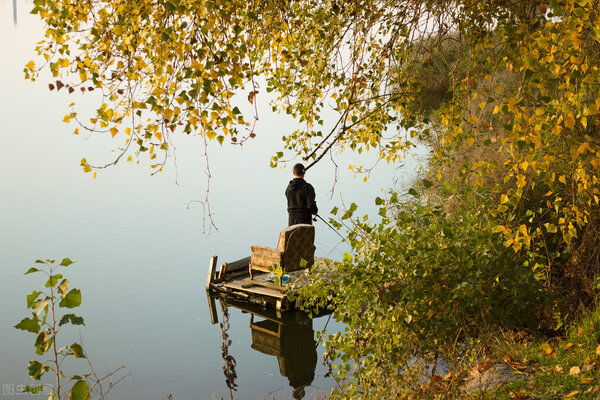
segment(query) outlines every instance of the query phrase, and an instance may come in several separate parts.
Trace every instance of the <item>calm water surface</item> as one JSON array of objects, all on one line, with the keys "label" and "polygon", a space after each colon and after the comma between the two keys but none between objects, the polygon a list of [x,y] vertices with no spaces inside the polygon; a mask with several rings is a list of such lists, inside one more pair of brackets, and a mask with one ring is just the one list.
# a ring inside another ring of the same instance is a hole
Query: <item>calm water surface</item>
[{"label": "calm water surface", "polygon": [[[44,284],[40,277],[22,275],[38,258],[69,258],[78,261],[66,271],[72,285],[83,290],[83,304],[77,312],[85,317],[86,327],[65,329],[62,344],[81,337],[97,372],[105,372],[121,362],[131,374],[113,390],[112,399],[165,399],[171,393],[175,399],[217,399],[231,397],[222,368],[221,329],[210,322],[206,293],[204,289],[209,257],[218,254],[220,263],[248,256],[250,244],[276,245],[278,233],[287,224],[284,193],[291,172],[268,168],[269,157],[279,149],[281,135],[294,129],[293,121],[271,113],[267,98],[259,98],[261,110],[256,139],[244,146],[212,146],[209,153],[213,178],[210,191],[211,205],[218,231],[204,234],[202,206],[189,201],[203,199],[206,186],[204,150],[200,138],[186,137],[176,139],[177,168],[171,163],[164,174],[151,177],[149,167],[126,164],[100,172],[95,180],[78,166],[82,157],[99,164],[110,159],[114,143],[108,136],[72,136],[74,127],[60,122],[73,98],[47,91],[47,76],[32,84],[24,80],[22,70],[28,61],[35,58],[33,48],[43,35],[38,17],[29,15],[31,1],[0,0],[0,278],[0,383],[3,389],[2,398],[14,398],[10,390],[28,382],[26,365],[34,356],[34,335],[11,327],[26,315],[25,295]],[[237,360],[236,399],[291,398],[293,385],[308,384],[305,398],[316,398],[335,385],[321,364],[322,347],[314,345],[315,332],[326,327],[333,332],[343,327],[326,317],[310,321],[296,315],[280,318],[260,310],[242,310],[240,304],[222,308],[217,299],[217,310],[222,321],[224,308],[229,315],[229,354]],[[326,161],[310,170],[307,178],[317,189],[317,202],[324,217],[333,206],[356,202],[363,213],[374,211],[373,198],[397,181],[406,182],[417,164],[409,159],[404,168],[380,167],[366,185],[343,171],[351,160],[338,157],[341,170],[333,197],[334,167]],[[322,223],[316,223],[317,255],[339,259],[348,247]],[[69,364],[67,373],[87,371],[88,366],[84,361]],[[80,111],[97,107],[93,101],[83,98]]]}]

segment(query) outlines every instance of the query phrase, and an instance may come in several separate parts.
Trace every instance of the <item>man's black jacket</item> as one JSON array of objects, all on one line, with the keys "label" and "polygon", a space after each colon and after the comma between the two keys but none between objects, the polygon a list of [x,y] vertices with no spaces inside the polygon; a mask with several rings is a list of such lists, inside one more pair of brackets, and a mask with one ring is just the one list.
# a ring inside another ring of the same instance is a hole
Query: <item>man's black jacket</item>
[{"label": "man's black jacket", "polygon": [[[311,214],[316,214],[318,210],[315,199],[315,192],[313,186],[305,181],[303,178],[295,178],[290,181],[285,193],[287,200],[287,209],[290,217],[294,216],[303,217],[302,220],[308,219],[310,221]],[[305,223],[310,223],[312,222],[302,222]]]}]

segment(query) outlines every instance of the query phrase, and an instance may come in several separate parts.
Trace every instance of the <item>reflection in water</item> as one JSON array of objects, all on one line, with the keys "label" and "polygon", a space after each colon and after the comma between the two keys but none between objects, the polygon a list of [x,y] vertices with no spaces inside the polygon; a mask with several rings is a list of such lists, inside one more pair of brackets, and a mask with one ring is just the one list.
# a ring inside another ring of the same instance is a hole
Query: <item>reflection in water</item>
[{"label": "reflection in water", "polygon": [[229,354],[229,348],[232,342],[229,338],[228,331],[230,327],[229,320],[229,315],[227,306],[225,302],[221,301],[223,316],[223,322],[220,323],[221,334],[222,344],[221,342],[222,357],[225,362],[223,368],[223,372],[226,378],[226,384],[230,391],[230,398],[233,399],[233,391],[237,391],[237,385],[235,382],[237,375],[235,370],[236,362],[235,358]]},{"label": "reflection in water", "polygon": [[[229,327],[227,307],[232,306],[250,313],[250,326],[252,338],[251,348],[266,355],[277,356],[280,374],[288,379],[290,385],[293,389],[293,398],[302,399],[305,394],[305,387],[311,385],[314,379],[317,360],[317,344],[315,340],[312,320],[305,313],[297,311],[288,311],[282,312],[271,309],[267,309],[255,304],[244,303],[234,299],[219,298],[223,312],[223,321],[220,325],[222,332]],[[232,368],[235,380],[235,360],[226,351],[231,341],[227,339],[226,330],[223,335],[223,355],[226,365],[223,369],[226,378],[226,382],[231,391],[229,369],[227,369],[229,357],[233,360]],[[213,307],[212,316],[214,309],[214,302],[209,302],[209,306]],[[217,319],[211,317],[214,324]]]},{"label": "reflection in water", "polygon": [[313,382],[317,358],[316,345],[311,319],[286,323],[273,319],[267,319],[256,322],[252,313],[250,321],[252,336],[252,348],[265,354],[276,356],[278,361],[281,375],[287,377],[290,385],[293,389],[294,398],[300,399],[304,397],[304,387],[309,385]]}]

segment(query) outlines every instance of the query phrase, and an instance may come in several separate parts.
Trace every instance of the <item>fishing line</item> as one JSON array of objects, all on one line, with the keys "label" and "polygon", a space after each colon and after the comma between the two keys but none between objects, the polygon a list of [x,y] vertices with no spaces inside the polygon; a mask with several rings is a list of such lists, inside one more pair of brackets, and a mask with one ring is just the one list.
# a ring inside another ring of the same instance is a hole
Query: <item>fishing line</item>
[{"label": "fishing line", "polygon": [[329,257],[338,246],[343,242],[344,242],[344,240],[340,240],[332,249],[326,256],[327,257]]}]

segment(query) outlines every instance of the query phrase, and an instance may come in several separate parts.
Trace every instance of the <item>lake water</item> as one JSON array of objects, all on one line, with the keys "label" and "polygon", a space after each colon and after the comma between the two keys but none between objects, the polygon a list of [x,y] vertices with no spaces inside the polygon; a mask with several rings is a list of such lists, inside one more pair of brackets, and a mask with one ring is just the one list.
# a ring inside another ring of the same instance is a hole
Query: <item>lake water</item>
[{"label": "lake water", "polygon": [[[47,77],[33,83],[23,80],[23,66],[34,57],[34,44],[44,36],[38,17],[30,15],[31,1],[0,0],[0,277],[0,381],[3,399],[13,398],[21,385],[30,383],[26,366],[34,357],[34,335],[12,327],[26,315],[25,296],[43,284],[41,277],[22,275],[37,259],[69,257],[78,262],[64,271],[74,287],[82,289],[83,305],[75,311],[85,318],[85,327],[65,328],[62,344],[80,337],[96,370],[101,373],[120,363],[126,366],[129,376],[114,388],[111,399],[166,399],[170,393],[174,399],[210,399],[231,398],[223,368],[221,329],[210,322],[205,285],[210,256],[218,255],[220,263],[248,256],[250,244],[276,245],[278,232],[287,225],[284,190],[290,178],[290,165],[282,170],[268,168],[269,157],[280,148],[280,136],[294,129],[294,122],[270,111],[267,98],[257,96],[261,109],[256,139],[241,146],[209,146],[211,173],[210,202],[218,230],[204,232],[202,206],[189,201],[204,199],[206,185],[204,150],[200,137],[176,137],[177,168],[172,161],[163,175],[150,176],[150,168],[125,163],[100,172],[96,180],[81,171],[80,158],[99,164],[109,160],[115,143],[107,136],[84,137],[71,134],[75,127],[61,122],[72,99],[65,93],[49,92]],[[331,332],[343,328],[327,316],[310,321],[291,315],[279,320],[262,310],[243,311],[229,304],[229,353],[237,362],[236,399],[291,398],[294,385],[306,385],[306,398],[318,398],[336,384],[327,377],[321,362],[322,346],[311,351],[311,336],[326,326]],[[361,213],[374,213],[374,198],[385,188],[408,181],[418,163],[408,158],[404,167],[380,166],[366,184],[345,170],[352,158],[338,156],[340,173],[332,196],[335,179],[333,163],[325,160],[309,171],[307,178],[316,188],[320,214],[326,217],[331,207],[356,202]],[[338,259],[350,248],[321,222],[316,223],[316,255]],[[291,332],[292,341],[268,342],[265,331]],[[66,372],[84,372],[89,368],[84,361],[68,364]],[[92,100],[83,99],[80,111],[97,107]],[[224,318],[218,301],[219,318]]]}]

